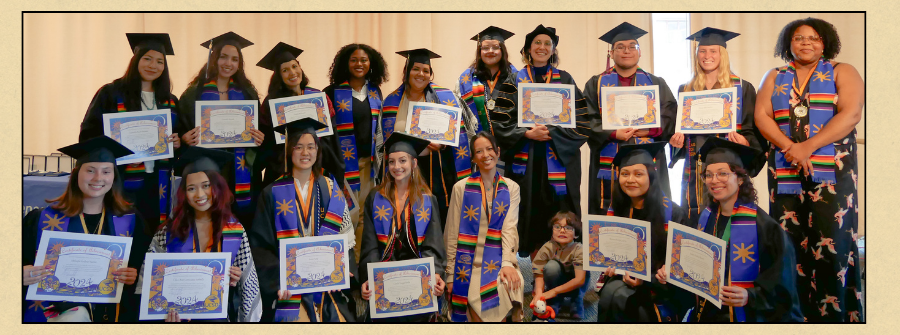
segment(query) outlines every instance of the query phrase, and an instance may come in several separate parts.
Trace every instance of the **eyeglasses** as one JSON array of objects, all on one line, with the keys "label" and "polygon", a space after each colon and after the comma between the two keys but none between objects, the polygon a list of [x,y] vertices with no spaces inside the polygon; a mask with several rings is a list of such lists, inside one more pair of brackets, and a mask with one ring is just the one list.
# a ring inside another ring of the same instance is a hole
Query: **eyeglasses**
[{"label": "eyeglasses", "polygon": [[620,44],[614,48],[615,51],[620,52],[625,52],[626,48],[629,51],[633,52],[639,49],[639,45],[632,45],[628,46],[622,45]]},{"label": "eyeglasses", "polygon": [[496,46],[482,46],[481,45],[480,50],[484,52],[496,51],[500,51],[501,49],[502,48],[498,45],[494,45]]},{"label": "eyeglasses", "polygon": [[314,145],[312,145],[306,146],[299,145],[294,147],[294,150],[302,152],[305,148],[307,152],[315,152],[317,151],[317,147]]},{"label": "eyeglasses", "polygon": [[728,180],[730,176],[734,174],[733,172],[719,172],[717,173],[707,173],[703,175],[704,179],[707,181],[711,180],[714,176],[720,181],[726,181]]},{"label": "eyeglasses", "polygon": [[558,231],[562,230],[566,232],[574,232],[574,227],[572,226],[561,226],[557,224],[554,224],[552,227],[554,231]]},{"label": "eyeglasses", "polygon": [[797,35],[792,37],[792,41],[795,43],[799,43],[807,41],[812,43],[816,43],[824,41],[822,40],[824,39],[818,36],[811,36],[805,37],[801,35]]}]

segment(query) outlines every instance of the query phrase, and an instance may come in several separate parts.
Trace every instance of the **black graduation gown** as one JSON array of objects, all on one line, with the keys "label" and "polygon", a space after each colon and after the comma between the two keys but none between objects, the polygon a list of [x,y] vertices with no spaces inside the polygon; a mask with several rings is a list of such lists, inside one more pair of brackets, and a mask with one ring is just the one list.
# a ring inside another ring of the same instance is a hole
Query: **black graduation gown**
[{"label": "black graduation gown", "polygon": [[[687,181],[683,180],[680,197],[682,206],[685,210],[692,226],[697,226],[700,214],[705,207],[701,203],[706,196],[707,190],[697,178],[698,171],[697,152],[711,135],[696,134],[684,136],[690,136],[691,148],[673,149],[672,161],[676,162],[680,159],[686,159],[685,164],[690,164],[690,176]],[[749,146],[763,151],[768,147],[768,143],[755,126],[754,116],[756,95],[756,91],[753,85],[742,79],[741,83],[742,93],[741,97],[742,107],[742,117],[740,121],[741,129],[738,133],[747,139]],[[678,87],[678,93],[685,92],[685,83]],[[713,89],[720,88],[717,82]]]},{"label": "black graduation gown", "polygon": [[[600,152],[607,144],[614,141],[623,144],[635,144],[635,137],[624,142],[609,138],[614,130],[602,130],[602,118],[599,108],[599,86],[600,75],[595,75],[589,79],[585,86],[585,99],[587,107],[591,116],[591,137],[588,142],[590,149],[590,158],[588,194],[588,214],[603,215],[609,206],[611,199],[611,181],[603,180],[598,178]],[[655,141],[668,141],[674,132],[677,115],[677,100],[663,78],[648,73],[653,85],[659,85],[660,105],[660,113],[662,129],[662,134],[652,139]],[[661,151],[655,158],[661,188],[670,199],[674,199],[671,193],[668,172],[668,166],[665,153]]]},{"label": "black graduation gown", "polygon": [[[22,265],[34,265],[38,243],[37,236],[42,207],[31,211],[23,218],[22,241]],[[116,304],[61,302],[44,302],[44,307],[51,305],[55,306],[54,310],[60,313],[77,306],[82,306],[86,308],[93,307],[91,311],[94,322],[115,322],[116,314]],[[129,268],[140,269],[151,240],[144,232],[144,222],[140,215],[135,215],[134,234],[128,264]],[[134,294],[136,286],[132,285],[124,285],[119,308],[118,322],[138,322],[140,297],[141,296]],[[114,228],[111,211],[107,211],[101,233],[105,235],[118,236],[122,232],[113,232]],[[85,214],[85,219],[88,230],[94,231],[99,223],[101,214],[89,215]],[[67,231],[75,233],[83,233],[83,228],[77,216],[70,219]],[[29,307],[26,303],[25,297],[29,286],[22,286],[22,307],[24,312]]]},{"label": "black graduation gown", "polygon": [[[274,128],[272,121],[269,100],[287,97],[292,95],[279,94],[267,96],[260,107],[259,124],[259,130],[263,132],[265,136],[263,142],[257,151],[251,178],[251,192],[253,199],[257,199],[263,188],[269,185],[283,175],[285,166],[284,156],[285,144],[276,144]],[[339,187],[343,190],[344,178],[344,163],[340,155],[337,134],[319,138],[321,146],[319,149],[322,153],[322,166],[327,173],[332,175],[337,179]],[[331,116],[331,128],[336,130],[336,118]],[[263,170],[265,170],[265,177],[263,177]]]},{"label": "black graduation gown", "polygon": [[[144,234],[152,236],[159,224],[160,211],[159,206],[159,170],[160,164],[170,164],[155,160],[154,173],[142,173],[144,180],[142,187],[133,191],[124,190],[125,198],[135,204],[136,210],[147,224]],[[101,87],[94,96],[80,126],[79,141],[85,140],[104,135],[102,114],[118,113],[117,102],[117,97],[122,95],[117,80]],[[172,112],[173,132],[182,135],[187,131],[181,121],[178,107],[172,107]],[[142,111],[141,101],[131,101],[125,100],[125,108],[129,111]],[[119,176],[125,180],[127,164],[117,166]],[[169,93],[169,99],[173,100],[177,106],[179,100],[173,95]],[[180,150],[176,150],[175,157],[179,157]]]},{"label": "black graduation gown", "polygon": [[[754,287],[746,289],[749,297],[747,304],[744,308],[747,322],[803,322],[803,317],[800,308],[797,294],[795,273],[796,261],[793,245],[787,235],[777,223],[763,209],[757,209],[757,231],[759,244],[758,255],[760,272],[754,283]],[[723,305],[721,310],[710,303],[706,303],[701,312],[700,302],[705,300],[701,298],[696,298],[696,304],[691,316],[692,320],[697,321],[699,316],[699,322],[730,322],[730,307]],[[710,215],[705,232],[711,235],[716,229],[716,236],[721,238],[730,217]],[[730,260],[725,262],[725,275],[727,279],[730,269]],[[731,245],[726,254],[731,255]]]},{"label": "black graduation gown", "polygon": [[[256,209],[254,223],[247,231],[252,253],[260,283],[260,294],[263,310],[261,322],[272,322],[275,315],[273,304],[277,299],[277,292],[280,286],[279,253],[279,241],[276,235],[275,221],[273,216],[275,212],[275,201],[272,190],[272,183],[262,190]],[[333,305],[327,302],[324,304],[323,319],[329,319],[338,311],[348,322],[355,322],[355,303],[350,294],[350,288],[331,294],[339,311],[334,310]],[[329,199],[325,177],[320,177],[316,179],[321,193],[322,204],[312,204],[319,208],[327,208]],[[348,251],[349,263],[349,268],[354,278],[360,278],[356,271],[356,260],[353,252]],[[302,298],[306,304],[311,302],[312,294],[303,294]],[[320,213],[320,223],[325,212],[314,208],[315,213]],[[353,278],[350,285],[353,286]]]},{"label": "black graduation gown", "polygon": [[[518,93],[516,81],[517,73],[503,69],[498,77],[498,81],[492,91],[489,85],[484,85],[486,102],[489,96],[495,98],[495,107],[493,111],[489,111],[489,116],[491,123],[490,127],[482,125],[483,130],[490,132],[492,127],[494,137],[496,138],[501,149],[501,155],[500,160],[504,162],[507,167],[512,163],[512,159],[515,154],[510,148],[514,147],[523,137],[527,129],[518,127],[517,122],[517,105]],[[477,78],[483,83],[487,83],[488,78]],[[473,109],[472,113],[477,117],[478,111]]]},{"label": "black graduation gown", "polygon": [[[386,261],[397,261],[421,258],[434,257],[434,273],[443,278],[443,274],[446,260],[446,249],[443,242],[443,231],[441,227],[441,218],[432,212],[431,219],[422,244],[418,247],[421,257],[413,253],[410,245],[411,241],[404,238],[397,238],[395,242],[400,244],[399,249],[395,247],[394,252]],[[360,283],[368,281],[368,264],[381,262],[381,253],[373,219],[375,193],[380,190],[376,186],[367,196],[364,209],[364,222],[360,253],[359,272]],[[432,314],[421,314],[402,317],[379,319],[379,322],[426,322]],[[411,231],[414,236],[416,229],[415,220],[410,220],[401,213],[401,219],[405,224],[397,236],[408,236],[407,232]],[[438,204],[435,197],[431,197],[432,209],[437,208]],[[365,312],[368,316],[368,307]],[[398,211],[392,210],[393,214]]]},{"label": "black graduation gown", "polygon": [[[371,150],[371,144],[376,140],[372,135],[372,118],[368,95],[364,101],[360,101],[356,99],[352,99],[351,107],[353,118],[353,126],[356,142],[358,155],[356,157],[360,160],[369,158],[374,154]],[[332,102],[336,101],[334,92],[337,85],[333,84],[326,87],[322,90]],[[376,93],[379,97],[383,96],[379,86]],[[336,115],[332,120],[336,123]]]},{"label": "black graduation gown", "polygon": [[[652,235],[651,250],[651,282],[632,288],[625,285],[621,275],[608,279],[599,293],[598,322],[658,322],[654,304],[665,304],[677,316],[671,316],[672,320],[663,320],[663,322],[680,322],[686,310],[693,306],[693,295],[674,286],[661,284],[655,277],[656,271],[665,265],[667,235],[660,236]],[[676,205],[672,212],[672,221],[678,224],[685,225],[686,219],[683,209]],[[632,214],[634,219],[647,221],[650,212],[645,209],[635,209]],[[653,229],[651,234],[661,234],[665,231],[651,223]],[[689,305],[682,302],[688,301]]]},{"label": "black graduation gown", "polygon": [[[511,179],[521,186],[521,201],[518,226],[519,242],[519,256],[526,257],[550,240],[552,232],[547,223],[559,211],[570,211],[580,215],[581,155],[580,148],[587,140],[590,132],[588,111],[581,91],[569,73],[559,69],[561,84],[575,85],[576,128],[570,129],[548,126],[551,139],[549,143],[565,168],[567,193],[562,196],[557,196],[554,189],[549,183],[546,159],[546,149],[545,142],[533,141],[524,136],[528,128],[518,128],[518,116],[513,107],[507,117],[500,113],[493,113],[498,117],[495,121],[495,132],[501,132],[498,137],[506,163],[506,171],[504,175]],[[531,146],[524,176],[513,174],[512,156],[520,152],[525,144],[531,142]],[[534,82],[545,83],[544,74],[534,74]],[[505,84],[500,89],[507,91]]]}]

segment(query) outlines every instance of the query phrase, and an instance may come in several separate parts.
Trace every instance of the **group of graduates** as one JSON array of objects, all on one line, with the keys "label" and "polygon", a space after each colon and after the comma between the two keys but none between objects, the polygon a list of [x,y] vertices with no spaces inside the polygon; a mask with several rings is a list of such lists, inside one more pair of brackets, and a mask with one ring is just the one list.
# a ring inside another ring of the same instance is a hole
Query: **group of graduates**
[{"label": "group of graduates", "polygon": [[[120,304],[24,301],[25,321],[137,321],[145,252],[233,252],[227,321],[236,322],[359,322],[373,320],[368,314],[357,315],[357,305],[372,298],[366,264],[433,257],[434,295],[440,297],[445,317],[455,322],[522,321],[524,282],[517,256],[533,260],[534,296],[530,303],[546,302],[558,309],[562,301],[575,306],[576,317],[589,284],[583,267],[580,217],[584,214],[620,216],[650,222],[654,242],[651,246],[652,282],[646,282],[608,269],[600,278],[599,322],[785,322],[789,321],[836,322],[861,321],[859,254],[856,244],[856,130],[863,109],[863,81],[851,64],[833,62],[841,46],[833,25],[811,17],[786,24],[777,41],[774,54],[788,63],[766,73],[759,90],[730,71],[726,42],[740,34],[707,27],[688,37],[697,43],[693,80],[678,87],[678,93],[736,87],[736,131],[725,134],[697,135],[675,132],[677,101],[664,80],[640,68],[640,38],[647,32],[626,22],[601,36],[615,65],[589,79],[582,92],[569,73],[558,68],[560,38],[554,28],[540,25],[526,35],[520,53],[525,67],[518,71],[510,62],[506,42],[514,33],[492,26],[475,35],[476,56],[451,90],[434,84],[431,59],[441,57],[426,48],[397,52],[406,58],[401,86],[385,97],[380,87],[388,77],[382,53],[365,44],[348,44],[339,50],[330,69],[330,86],[314,90],[296,58],[303,50],[280,42],[257,65],[273,72],[258,118],[258,129],[247,130],[256,147],[215,150],[199,148],[201,129],[194,122],[196,100],[259,100],[258,92],[246,76],[242,50],[253,43],[231,31],[201,44],[210,50],[208,58],[179,99],[172,95],[166,58],[174,54],[168,34],[127,34],[134,53],[124,76],[98,89],[82,122],[79,142],[59,151],[78,159],[65,193],[23,218],[23,288],[48,278],[49,266],[32,265],[43,230],[134,237],[129,265],[113,274],[126,287]],[[348,234],[351,289],[298,295],[279,290],[279,239]],[[702,230],[728,242],[720,308],[665,281],[665,238],[670,222]],[[175,158],[116,166],[115,159],[132,152],[103,134],[103,114],[160,109],[171,111]],[[603,130],[600,87],[659,86],[661,128]],[[542,125],[518,128],[517,87],[519,83],[574,84],[576,128]],[[462,111],[459,147],[450,147],[405,135],[409,103],[428,102],[460,107]],[[334,135],[319,137],[315,133],[327,125],[309,118],[273,125],[269,100],[322,92],[328,97]],[[771,215],[759,208],[752,179],[768,161]],[[670,194],[666,155],[668,142],[673,160],[685,159],[681,195]],[[586,141],[590,149],[588,213],[580,211],[581,151]],[[437,316],[427,314],[374,320],[378,322],[428,322]],[[168,189],[172,174],[183,177],[176,191]],[[165,321],[187,321],[171,310]],[[276,144],[275,135],[285,134],[285,144]],[[226,243],[230,236],[241,236],[240,243]]]}]

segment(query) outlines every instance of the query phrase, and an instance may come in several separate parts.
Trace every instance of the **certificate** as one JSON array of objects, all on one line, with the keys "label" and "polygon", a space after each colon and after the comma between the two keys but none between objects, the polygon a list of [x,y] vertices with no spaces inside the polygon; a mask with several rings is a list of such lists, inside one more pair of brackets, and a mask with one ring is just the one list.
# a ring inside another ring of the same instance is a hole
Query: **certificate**
[{"label": "certificate", "polygon": [[666,263],[667,282],[700,296],[713,303],[716,307],[721,308],[721,289],[723,282],[726,245],[724,241],[701,231],[670,222],[667,240]]},{"label": "certificate", "polygon": [[43,231],[34,266],[46,266],[48,274],[44,279],[37,283],[29,286],[26,299],[33,300],[108,303],[119,303],[122,295],[123,284],[114,280],[113,271],[127,267],[132,243],[132,237],[121,237],[53,231]]},{"label": "certificate", "polygon": [[205,253],[147,253],[145,259],[140,309],[140,320],[164,320],[170,308],[176,310],[180,317],[186,319],[222,319],[227,317],[231,260],[231,253],[225,252]]},{"label": "certificate", "polygon": [[649,282],[653,276],[650,253],[651,238],[649,222],[627,218],[611,216],[587,215],[587,219],[582,223],[584,231],[589,232],[589,243],[588,248],[583,248],[583,259],[587,260],[583,266],[586,271],[603,271],[610,267],[614,267],[617,274],[626,274]]},{"label": "certificate", "polygon": [[408,121],[405,130],[407,134],[433,142],[454,147],[458,146],[460,131],[461,109],[456,107],[440,104],[420,102],[412,102],[408,108]]},{"label": "certificate", "polygon": [[736,130],[736,115],[737,87],[709,90],[694,92],[683,92],[679,94],[677,114],[677,127],[676,131],[688,134],[728,133]]},{"label": "certificate", "polygon": [[134,154],[116,159],[117,165],[136,163],[169,158],[173,157],[174,149],[173,144],[167,141],[167,137],[172,134],[171,111],[167,109],[145,111],[113,113],[103,114],[103,120],[104,134],[113,139],[134,152]]},{"label": "certificate", "polygon": [[195,101],[195,124],[200,125],[200,142],[198,146],[210,148],[251,147],[256,146],[249,130],[258,128],[258,100],[228,100],[224,101]]},{"label": "certificate", "polygon": [[280,290],[286,290],[294,294],[299,294],[338,290],[349,288],[349,264],[346,246],[348,242],[346,234],[338,234],[334,235],[319,236],[284,239],[280,240]]},{"label": "certificate", "polygon": [[532,127],[537,124],[546,125],[554,125],[564,128],[576,128],[574,113],[575,109],[574,97],[575,85],[564,84],[524,83],[519,83],[518,98],[519,113],[518,118],[518,127]]},{"label": "certificate", "polygon": [[[321,137],[335,134],[331,126],[330,111],[325,93],[317,93],[269,100],[269,104],[272,120],[275,127],[297,120],[309,117],[318,120],[327,126],[317,131],[317,135]],[[276,132],[275,137],[277,145],[285,143],[285,136]]]},{"label": "certificate", "polygon": [[368,263],[368,284],[373,293],[369,303],[371,318],[380,318],[422,314],[439,311],[432,290],[434,283],[433,275],[434,271],[433,257],[416,259],[403,261]]},{"label": "certificate", "polygon": [[660,118],[660,104],[658,98],[658,84],[648,86],[614,87],[601,87],[602,107],[602,126],[604,130],[631,128],[641,129],[661,127]]}]

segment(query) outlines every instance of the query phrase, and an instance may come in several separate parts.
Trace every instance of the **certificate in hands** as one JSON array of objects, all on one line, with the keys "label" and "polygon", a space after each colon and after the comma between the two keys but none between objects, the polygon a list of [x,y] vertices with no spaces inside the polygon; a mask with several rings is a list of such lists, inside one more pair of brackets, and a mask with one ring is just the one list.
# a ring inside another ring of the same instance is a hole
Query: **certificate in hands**
[{"label": "certificate in hands", "polygon": [[349,288],[349,264],[346,246],[348,242],[346,233],[333,235],[293,238],[280,240],[280,290],[286,290],[294,294],[300,294],[338,290]]},{"label": "certificate in hands", "polygon": [[631,128],[639,129],[656,128],[661,127],[660,118],[660,109],[658,85],[648,86],[612,87],[601,87],[600,92],[602,99],[602,126],[604,130],[609,130]]},{"label": "certificate in hands", "polygon": [[407,134],[436,143],[456,147],[458,146],[460,133],[461,115],[461,109],[457,107],[432,103],[418,102],[414,102],[410,104],[408,112],[409,114],[405,130]]},{"label": "certificate in hands", "polygon": [[610,267],[614,267],[617,274],[622,274],[626,273],[633,277],[648,281],[653,277],[650,254],[651,235],[649,222],[627,218],[611,216],[587,215],[587,219],[583,223],[583,231],[589,232],[589,243],[588,248],[583,248],[584,269],[588,271],[603,271]]},{"label": "certificate in hands", "polygon": [[113,139],[134,152],[134,154],[116,159],[117,165],[136,163],[169,158],[173,157],[174,149],[173,144],[167,141],[167,137],[172,134],[171,113],[169,109],[103,114],[103,120],[104,134]]},{"label": "certificate in hands", "polygon": [[532,127],[538,124],[545,125],[554,125],[564,128],[576,128],[574,115],[575,111],[574,95],[575,85],[565,84],[523,83],[518,83],[518,100],[519,112],[518,119],[518,127]]},{"label": "certificate in hands", "polygon": [[258,100],[226,100],[224,101],[195,101],[195,124],[200,126],[200,141],[199,146],[210,148],[249,147],[255,147],[256,145],[248,130],[258,129]]},{"label": "certificate in hands", "polygon": [[231,260],[231,253],[225,252],[203,253],[147,253],[145,259],[140,309],[140,320],[164,320],[170,308],[177,311],[180,317],[186,319],[227,319]]},{"label": "certificate in hands", "polygon": [[370,302],[370,314],[372,318],[394,317],[427,313],[438,311],[436,301],[433,295],[434,278],[433,257],[424,258],[402,261],[372,263],[368,264],[369,287],[373,293]]},{"label": "certificate in hands", "polygon": [[737,88],[731,88],[708,90],[696,92],[683,92],[679,94],[676,132],[681,132],[687,134],[727,133],[736,130]]},{"label": "certificate in hands", "polygon": [[667,242],[666,263],[667,283],[680,287],[713,303],[716,307],[721,308],[721,289],[723,285],[726,246],[724,241],[701,231],[670,222]]},{"label": "certificate in hands", "polygon": [[120,303],[124,283],[115,281],[113,272],[126,267],[129,259],[132,241],[132,237],[121,237],[53,231],[43,231],[34,266],[46,266],[48,274],[42,281],[29,286],[26,299],[31,300],[107,303]]},{"label": "certificate in hands", "polygon": [[[316,93],[269,100],[269,105],[274,128],[275,127],[297,120],[309,117],[317,120],[326,125],[326,128],[316,130],[319,137],[335,134],[331,127],[330,112],[325,93]],[[285,136],[276,132],[275,137],[277,145],[285,143]],[[345,107],[349,109],[351,106],[340,105],[339,108]]]}]

